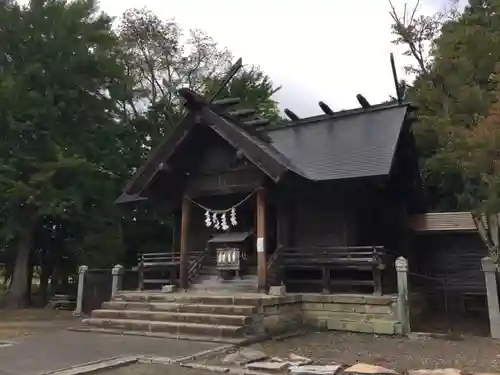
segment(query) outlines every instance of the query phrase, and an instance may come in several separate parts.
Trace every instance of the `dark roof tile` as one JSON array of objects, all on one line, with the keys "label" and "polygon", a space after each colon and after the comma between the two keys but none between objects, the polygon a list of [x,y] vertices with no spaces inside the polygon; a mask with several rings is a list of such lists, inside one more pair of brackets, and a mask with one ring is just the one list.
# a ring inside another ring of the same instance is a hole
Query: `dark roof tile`
[{"label": "dark roof tile", "polygon": [[299,124],[268,130],[267,135],[271,138],[273,147],[283,155],[306,177],[312,180],[331,180],[386,175],[390,173],[391,166],[402,125],[407,111],[407,105],[399,105],[379,108],[373,110],[352,112],[342,116],[320,116],[311,118],[309,122],[302,120]]}]

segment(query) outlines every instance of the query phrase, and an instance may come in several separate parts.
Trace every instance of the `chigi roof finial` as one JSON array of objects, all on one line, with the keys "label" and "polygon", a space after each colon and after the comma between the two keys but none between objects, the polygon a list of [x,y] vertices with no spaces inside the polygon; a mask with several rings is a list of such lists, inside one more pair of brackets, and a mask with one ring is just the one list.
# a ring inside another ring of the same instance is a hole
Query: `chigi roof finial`
[{"label": "chigi roof finial", "polygon": [[369,109],[371,106],[371,105],[367,100],[362,94],[357,94],[356,97],[360,105],[365,109]]},{"label": "chigi roof finial", "polygon": [[325,114],[329,115],[333,115],[334,113],[334,112],[327,104],[322,101],[319,101],[318,105]]},{"label": "chigi roof finial", "polygon": [[390,53],[390,60],[393,77],[395,87],[396,91],[396,97],[399,104],[401,104],[403,101],[401,89],[398,78],[396,68],[395,61],[393,53]]},{"label": "chigi roof finial", "polygon": [[284,111],[285,115],[292,121],[296,121],[300,119],[294,112],[287,108]]}]

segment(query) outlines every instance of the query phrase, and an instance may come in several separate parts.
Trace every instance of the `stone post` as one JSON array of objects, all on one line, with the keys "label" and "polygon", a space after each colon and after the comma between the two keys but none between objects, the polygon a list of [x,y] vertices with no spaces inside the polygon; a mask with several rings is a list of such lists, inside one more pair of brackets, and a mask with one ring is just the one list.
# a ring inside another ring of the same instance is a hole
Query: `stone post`
[{"label": "stone post", "polygon": [[83,300],[84,285],[85,279],[85,275],[88,269],[88,267],[84,265],[83,265],[79,267],[78,272],[78,280],[77,293],[76,308],[73,313],[74,316],[82,316]]},{"label": "stone post", "polygon": [[491,337],[495,339],[500,339],[500,312],[498,296],[497,283],[496,277],[497,267],[493,260],[489,257],[484,257],[481,261],[482,269],[484,273],[486,289],[488,309],[490,324],[490,329]]},{"label": "stone post", "polygon": [[112,281],[111,298],[115,297],[116,293],[120,290],[122,286],[123,266],[122,266],[118,264],[113,267],[112,272]]},{"label": "stone post", "polygon": [[402,330],[403,334],[408,334],[411,332],[410,321],[410,312],[408,286],[407,278],[408,268],[408,263],[407,259],[401,256],[395,260],[395,266],[397,273],[398,299],[397,303],[398,311],[398,316],[400,321],[402,325]]}]

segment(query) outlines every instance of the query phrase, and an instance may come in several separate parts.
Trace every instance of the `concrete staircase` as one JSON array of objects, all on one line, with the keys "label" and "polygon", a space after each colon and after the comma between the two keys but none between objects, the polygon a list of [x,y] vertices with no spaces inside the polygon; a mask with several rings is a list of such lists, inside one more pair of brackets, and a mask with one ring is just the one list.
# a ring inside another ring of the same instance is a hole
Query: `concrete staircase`
[{"label": "concrete staircase", "polygon": [[84,327],[77,330],[84,331],[95,331],[103,333],[113,333],[196,340],[239,344],[257,339],[262,336],[261,327],[258,323],[258,300],[236,298],[229,295],[224,296],[201,293],[196,295],[188,293],[176,293],[172,294],[160,293],[121,292],[110,301],[104,303],[101,309],[94,310],[89,318],[83,320]]}]

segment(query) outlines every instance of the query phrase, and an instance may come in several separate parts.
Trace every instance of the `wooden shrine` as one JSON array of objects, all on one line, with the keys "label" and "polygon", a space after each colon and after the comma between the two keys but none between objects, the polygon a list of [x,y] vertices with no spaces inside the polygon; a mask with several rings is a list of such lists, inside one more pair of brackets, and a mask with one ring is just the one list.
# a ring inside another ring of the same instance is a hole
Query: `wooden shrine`
[{"label": "wooden shrine", "polygon": [[[361,94],[357,97],[361,108],[336,112],[323,102],[318,103],[323,114],[307,118],[300,118],[288,109],[284,112],[291,120],[276,124],[260,119],[249,119],[256,110],[231,108],[240,101],[236,98],[219,99],[206,98],[187,88],[178,91],[188,113],[183,120],[155,151],[126,186],[116,203],[130,203],[146,200],[171,207],[176,222],[172,253],[178,254],[177,260],[169,263],[180,286],[185,289],[196,282],[198,273],[211,267],[222,275],[238,278],[241,273],[255,273],[259,291],[265,291],[269,286],[283,283],[292,291],[319,291],[330,292],[359,289],[378,294],[395,289],[394,269],[388,266],[398,255],[405,255],[409,247],[408,229],[405,223],[411,213],[423,211],[415,143],[411,128],[413,107],[401,100],[372,106]],[[249,233],[244,242],[223,244],[222,237],[234,238],[243,233]],[[228,74],[226,83],[237,69]]]}]

